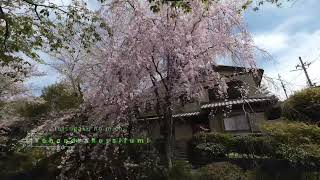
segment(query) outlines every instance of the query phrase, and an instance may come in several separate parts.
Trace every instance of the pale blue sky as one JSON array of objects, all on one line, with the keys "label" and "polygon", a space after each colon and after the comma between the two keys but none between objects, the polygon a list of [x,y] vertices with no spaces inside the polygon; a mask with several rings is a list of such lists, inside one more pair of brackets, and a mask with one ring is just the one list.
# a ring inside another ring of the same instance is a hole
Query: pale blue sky
[{"label": "pale blue sky", "polygon": [[[270,5],[262,7],[258,12],[251,11],[247,11],[245,17],[249,30],[252,34],[257,46],[266,50],[272,55],[273,59],[271,61],[265,58],[258,59],[258,65],[264,69],[267,76],[277,78],[277,74],[279,73],[285,81],[285,83],[290,95],[294,91],[306,87],[306,79],[302,71],[291,72],[299,62],[298,57],[301,56],[304,61],[313,62],[309,68],[308,72],[313,83],[320,85],[320,74],[318,70],[320,67],[320,23],[319,19],[320,15],[319,6],[320,8],[320,0],[298,0],[293,4],[285,4],[281,9]],[[283,98],[284,96],[282,89],[277,89],[271,88],[275,93]]]},{"label": "pale blue sky", "polygon": [[[270,5],[266,5],[256,12],[249,9],[245,14],[245,20],[249,30],[251,32],[257,46],[268,51],[272,56],[272,58],[258,58],[257,63],[259,67],[265,69],[265,74],[270,77],[277,78],[278,73],[282,76],[289,93],[290,95],[296,90],[306,87],[306,79],[302,71],[290,72],[298,62],[298,57],[301,56],[303,60],[313,62],[309,68],[308,71],[312,81],[320,86],[320,74],[317,69],[320,69],[320,9],[320,0],[298,0],[293,4],[285,4],[281,9]],[[51,68],[40,64],[39,68],[43,71],[47,72],[48,76],[34,78],[26,82],[29,86],[32,85],[34,95],[40,95],[42,87],[55,83],[59,78],[58,74]],[[270,87],[271,90],[278,95],[283,98],[284,94],[281,89]],[[95,7],[92,3],[91,7]],[[279,82],[276,83],[279,87]]]}]

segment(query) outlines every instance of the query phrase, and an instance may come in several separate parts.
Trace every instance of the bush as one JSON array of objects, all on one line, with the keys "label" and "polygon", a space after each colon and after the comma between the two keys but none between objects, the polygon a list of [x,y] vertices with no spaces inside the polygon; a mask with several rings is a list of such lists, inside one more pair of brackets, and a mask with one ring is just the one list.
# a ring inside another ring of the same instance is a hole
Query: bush
[{"label": "bush", "polygon": [[244,171],[239,167],[233,164],[229,163],[219,163],[215,164],[211,164],[204,167],[200,169],[200,180],[247,180],[252,179],[250,173]]},{"label": "bush", "polygon": [[269,155],[273,153],[274,144],[275,144],[271,138],[263,136],[258,136],[249,135],[245,136],[235,136],[233,139],[232,152],[235,152],[241,154],[247,154],[264,156],[265,155]]},{"label": "bush", "polygon": [[276,105],[270,107],[265,111],[265,115],[268,120],[273,120],[281,118],[282,110],[280,104],[276,104]]},{"label": "bush", "polygon": [[212,143],[217,143],[225,145],[230,145],[232,144],[232,140],[233,136],[229,134],[217,133],[200,133],[202,134],[198,134],[192,138],[194,139],[191,140],[191,144],[197,144],[209,142]]},{"label": "bush", "polygon": [[161,162],[160,155],[153,143],[151,144],[140,145],[138,144],[131,144],[127,146],[126,150],[128,154],[124,155],[124,157],[129,156],[130,162],[134,166],[129,166],[127,167],[129,172],[129,179],[150,180],[159,180],[166,179],[168,175],[168,173],[167,169],[160,164]]},{"label": "bush", "polygon": [[65,109],[75,108],[79,106],[82,102],[82,97],[79,97],[76,93],[72,92],[68,86],[62,83],[58,83],[47,87],[42,91],[42,93],[41,97],[45,100],[54,111],[67,110]]},{"label": "bush", "polygon": [[221,144],[209,143],[203,143],[198,145],[197,144],[196,149],[201,151],[204,152],[208,153],[210,156],[211,157],[217,158],[218,157],[225,157],[226,151],[226,150],[225,146]]},{"label": "bush", "polygon": [[169,180],[182,180],[180,179],[186,180],[190,180],[194,179],[194,178],[191,172],[191,166],[188,162],[184,161],[175,161],[172,168],[169,173]]},{"label": "bush", "polygon": [[233,152],[243,154],[265,155],[273,152],[272,144],[273,146],[274,142],[268,137],[252,135],[238,136],[234,136],[229,134],[215,133],[210,133],[206,134],[202,134],[194,137],[192,141],[193,143],[193,147],[197,150],[208,152],[215,157],[223,157],[223,154],[228,154]]},{"label": "bush", "polygon": [[282,108],[282,115],[286,118],[290,120],[304,121],[313,122],[320,122],[320,87],[316,87],[318,88],[312,88],[306,89],[296,93],[293,95],[283,103]]},{"label": "bush", "polygon": [[316,125],[311,125],[301,122],[273,122],[271,123],[266,123],[262,126],[262,130],[278,142],[280,143],[293,145],[308,144],[320,144],[320,128]]},{"label": "bush", "polygon": [[32,102],[27,102],[20,104],[17,108],[17,113],[21,115],[23,117],[36,117],[42,115],[44,115],[48,113],[50,108],[49,108],[48,104],[44,103]]},{"label": "bush", "polygon": [[265,135],[261,136],[253,135],[230,135],[214,133],[198,135],[192,140],[193,144],[193,150],[197,155],[196,160],[208,159],[208,155],[213,158],[226,157],[231,157],[228,155],[235,154],[240,157],[249,156],[255,159],[264,159],[285,161],[294,166],[298,165],[309,168],[313,168],[320,165],[320,128],[316,125],[310,125],[300,122],[291,123],[285,122],[274,122],[270,123],[266,123],[261,127]]}]

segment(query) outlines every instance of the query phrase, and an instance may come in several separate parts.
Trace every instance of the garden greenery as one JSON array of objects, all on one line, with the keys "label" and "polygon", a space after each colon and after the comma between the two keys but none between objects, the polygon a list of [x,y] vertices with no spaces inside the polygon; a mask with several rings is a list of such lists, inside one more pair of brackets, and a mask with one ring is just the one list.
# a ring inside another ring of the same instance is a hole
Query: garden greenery
[{"label": "garden greenery", "polygon": [[308,88],[296,93],[288,98],[282,105],[282,115],[286,118],[290,120],[301,121],[316,122],[320,122],[320,87],[315,87],[317,88]]},{"label": "garden greenery", "polygon": [[82,97],[80,97],[74,92],[72,92],[68,86],[62,83],[57,83],[59,84],[54,84],[47,87],[42,91],[42,95],[41,96],[47,103],[51,108],[51,110],[57,111],[64,110],[77,107],[81,104],[82,100]]},{"label": "garden greenery", "polygon": [[214,159],[218,157],[223,158],[232,158],[236,157],[240,158],[263,159],[268,159],[286,161],[291,165],[312,168],[320,167],[320,127],[313,125],[308,125],[304,123],[299,123],[277,122],[275,123],[266,123],[262,127],[264,135],[256,135],[252,134],[248,135],[236,135],[215,133],[205,134],[199,134],[194,137],[191,142],[191,145],[196,154],[204,154]]}]

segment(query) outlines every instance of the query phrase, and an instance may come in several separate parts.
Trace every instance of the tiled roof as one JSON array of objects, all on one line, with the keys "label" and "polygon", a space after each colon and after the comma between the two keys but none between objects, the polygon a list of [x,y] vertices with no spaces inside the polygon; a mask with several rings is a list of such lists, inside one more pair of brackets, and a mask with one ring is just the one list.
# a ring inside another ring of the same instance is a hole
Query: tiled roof
[{"label": "tiled roof", "polygon": [[171,117],[183,117],[196,116],[200,114],[200,112],[189,112],[191,113],[186,113],[176,114]]},{"label": "tiled roof", "polygon": [[[191,112],[187,113],[183,113],[177,114],[172,115],[173,118],[181,117],[185,117],[196,116],[200,114],[200,112]],[[141,118],[138,119],[140,120],[153,120],[158,119],[160,118],[156,116],[156,117]],[[163,117],[162,115],[161,117]]]},{"label": "tiled roof", "polygon": [[201,109],[205,109],[210,108],[226,106],[231,105],[241,104],[245,103],[262,102],[267,101],[271,101],[271,99],[269,98],[248,98],[246,99],[230,100],[226,101],[218,102],[211,103],[202,105],[201,108]]}]

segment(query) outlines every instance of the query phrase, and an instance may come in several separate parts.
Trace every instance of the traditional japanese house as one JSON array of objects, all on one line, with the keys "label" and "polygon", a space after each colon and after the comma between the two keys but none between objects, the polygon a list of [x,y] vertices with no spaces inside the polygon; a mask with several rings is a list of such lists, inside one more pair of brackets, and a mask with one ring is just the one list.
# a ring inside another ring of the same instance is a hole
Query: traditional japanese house
[{"label": "traditional japanese house", "polygon": [[[176,142],[187,141],[196,133],[200,131],[207,132],[243,133],[252,133],[259,132],[259,123],[266,120],[264,112],[267,108],[276,102],[276,100],[273,96],[269,96],[259,91],[264,70],[262,69],[255,70],[242,67],[228,66],[214,66],[214,70],[224,77],[228,87],[227,92],[222,97],[219,89],[217,88],[210,89],[206,88],[204,94],[201,98],[193,100],[187,103],[177,102],[173,114],[175,128],[174,137]],[[139,126],[144,129],[145,134],[154,139],[161,138],[161,133],[160,122],[161,120],[150,102],[146,102],[144,105],[145,113],[140,114],[138,118],[143,126]]]}]

